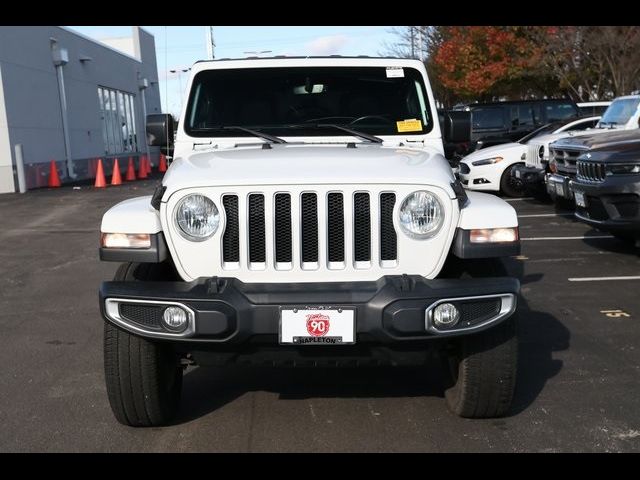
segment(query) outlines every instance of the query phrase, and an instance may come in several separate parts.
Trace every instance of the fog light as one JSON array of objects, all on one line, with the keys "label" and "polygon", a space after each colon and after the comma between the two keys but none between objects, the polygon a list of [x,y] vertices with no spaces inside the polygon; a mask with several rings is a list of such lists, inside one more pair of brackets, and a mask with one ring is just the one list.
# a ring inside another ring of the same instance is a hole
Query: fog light
[{"label": "fog light", "polygon": [[175,332],[181,332],[185,330],[188,324],[188,316],[186,311],[181,308],[174,306],[170,306],[165,309],[163,313],[162,323],[164,327],[168,330]]},{"label": "fog light", "polygon": [[459,321],[460,317],[460,313],[458,309],[453,304],[449,303],[444,303],[435,307],[433,311],[433,320],[437,328],[438,327],[451,327],[455,325]]}]

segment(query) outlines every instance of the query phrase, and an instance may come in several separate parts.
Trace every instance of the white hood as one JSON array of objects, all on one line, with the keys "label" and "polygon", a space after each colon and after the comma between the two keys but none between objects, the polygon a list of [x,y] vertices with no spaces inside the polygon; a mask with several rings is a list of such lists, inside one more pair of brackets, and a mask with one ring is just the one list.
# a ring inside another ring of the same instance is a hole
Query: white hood
[{"label": "white hood", "polygon": [[515,142],[513,143],[508,143],[492,146],[475,151],[465,157],[460,161],[467,163],[478,160],[499,156],[507,158],[508,157],[516,157],[520,158],[521,154],[526,152],[526,145]]},{"label": "white hood", "polygon": [[572,131],[568,131],[538,136],[530,140],[527,144],[543,145],[547,145],[561,138],[570,137],[577,137],[586,135],[590,135],[604,133],[613,131],[612,129],[596,128],[592,128],[594,129],[589,129]]},{"label": "white hood", "polygon": [[445,189],[452,197],[456,197],[449,185],[456,180],[448,163],[439,152],[422,149],[362,144],[357,144],[357,148],[348,148],[346,144],[320,145],[271,145],[271,149],[263,149],[261,144],[228,149],[194,153],[188,156],[175,158],[163,180],[168,195],[174,191],[185,188],[213,186],[328,184],[416,184],[435,185]]}]

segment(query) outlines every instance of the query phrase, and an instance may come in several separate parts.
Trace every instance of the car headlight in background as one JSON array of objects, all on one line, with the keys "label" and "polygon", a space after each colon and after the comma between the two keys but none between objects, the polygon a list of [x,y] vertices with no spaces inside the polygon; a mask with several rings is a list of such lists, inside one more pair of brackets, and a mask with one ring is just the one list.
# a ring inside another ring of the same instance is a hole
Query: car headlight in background
[{"label": "car headlight in background", "polygon": [[503,157],[494,157],[486,159],[476,161],[472,162],[473,167],[474,166],[479,166],[493,164],[497,163],[503,160]]},{"label": "car headlight in background", "polygon": [[212,236],[217,230],[220,220],[219,212],[214,202],[206,196],[199,194],[191,194],[182,199],[177,205],[175,209],[175,218],[181,234],[189,240],[196,241],[202,241]]},{"label": "car headlight in background", "polygon": [[427,238],[435,235],[440,229],[443,223],[444,209],[437,197],[432,193],[425,191],[417,191],[408,195],[401,204],[399,211],[399,221],[401,226],[405,233],[411,237],[420,238]]},{"label": "car headlight in background", "polygon": [[608,166],[609,173],[614,175],[619,174],[636,174],[640,173],[640,164],[613,164]]}]

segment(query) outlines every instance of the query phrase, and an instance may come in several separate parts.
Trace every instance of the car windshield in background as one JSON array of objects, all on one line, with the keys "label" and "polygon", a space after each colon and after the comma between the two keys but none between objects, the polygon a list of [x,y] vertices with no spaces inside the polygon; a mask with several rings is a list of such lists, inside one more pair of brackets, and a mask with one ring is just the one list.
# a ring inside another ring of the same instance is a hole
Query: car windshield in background
[{"label": "car windshield in background", "polygon": [[410,68],[361,67],[283,67],[269,68],[222,69],[202,71],[195,76],[186,113],[185,132],[193,137],[236,137],[245,135],[238,131],[221,129],[226,126],[237,126],[268,131],[270,135],[287,136],[349,135],[334,129],[327,129],[327,124],[344,126],[357,131],[375,135],[407,135],[428,133],[433,126],[427,94],[420,71]]},{"label": "car windshield in background", "polygon": [[554,133],[558,129],[564,125],[575,120],[573,119],[569,121],[559,121],[547,124],[537,129],[521,138],[517,143],[525,144],[530,140],[538,136],[550,134]]},{"label": "car windshield in background", "polygon": [[636,111],[640,102],[640,98],[628,98],[626,99],[622,99],[614,100],[604,114],[600,122],[601,125],[625,125]]}]

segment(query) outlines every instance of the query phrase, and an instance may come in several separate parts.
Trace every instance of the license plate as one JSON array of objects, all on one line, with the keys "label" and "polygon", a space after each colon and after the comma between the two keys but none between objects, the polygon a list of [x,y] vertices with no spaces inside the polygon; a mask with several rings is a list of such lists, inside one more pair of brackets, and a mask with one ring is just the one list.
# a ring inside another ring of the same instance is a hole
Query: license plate
[{"label": "license plate", "polygon": [[563,197],[565,196],[564,191],[564,185],[561,183],[556,183],[555,186],[556,191],[557,195]]},{"label": "license plate", "polygon": [[518,179],[522,178],[521,177],[521,172],[519,170],[515,170],[515,177]]},{"label": "license plate", "polygon": [[579,191],[574,191],[576,205],[580,207],[585,208],[587,207],[586,199],[584,193]]},{"label": "license plate", "polygon": [[324,345],[351,344],[355,343],[355,309],[332,307],[315,307],[289,308],[281,308],[280,327],[280,344],[308,345]]},{"label": "license plate", "polygon": [[555,193],[555,185],[553,182],[549,181],[548,181],[546,185],[547,187],[547,192],[550,194]]}]

